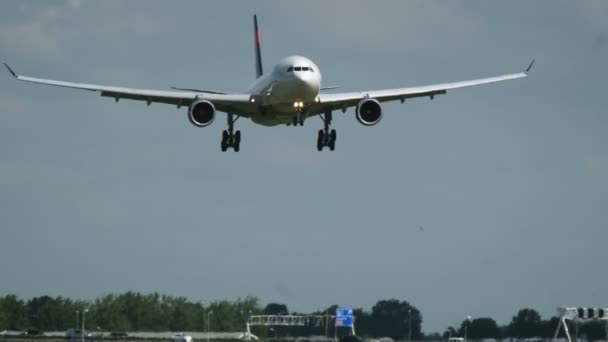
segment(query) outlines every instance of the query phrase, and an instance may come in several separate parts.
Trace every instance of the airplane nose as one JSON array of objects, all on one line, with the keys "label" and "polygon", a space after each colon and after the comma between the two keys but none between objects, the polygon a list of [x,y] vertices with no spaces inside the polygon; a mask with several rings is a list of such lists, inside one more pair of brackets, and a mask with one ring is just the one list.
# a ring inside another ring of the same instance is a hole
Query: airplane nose
[{"label": "airplane nose", "polygon": [[316,92],[318,92],[319,88],[319,83],[314,76],[308,73],[296,73],[296,77],[298,80],[301,86],[309,91]]}]

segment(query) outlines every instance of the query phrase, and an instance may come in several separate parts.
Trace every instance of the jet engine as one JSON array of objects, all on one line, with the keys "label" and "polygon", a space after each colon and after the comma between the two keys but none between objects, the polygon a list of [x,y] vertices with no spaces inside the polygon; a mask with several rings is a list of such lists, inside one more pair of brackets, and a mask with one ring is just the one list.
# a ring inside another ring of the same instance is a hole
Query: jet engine
[{"label": "jet engine", "polygon": [[371,126],[375,125],[380,122],[383,114],[381,104],[375,99],[367,98],[361,100],[358,104],[356,110],[356,117],[357,121],[363,125],[367,126]]},{"label": "jet engine", "polygon": [[205,127],[209,125],[214,121],[215,117],[215,109],[214,105],[210,102],[206,100],[196,100],[189,106],[188,117],[189,121],[194,125],[198,127]]}]

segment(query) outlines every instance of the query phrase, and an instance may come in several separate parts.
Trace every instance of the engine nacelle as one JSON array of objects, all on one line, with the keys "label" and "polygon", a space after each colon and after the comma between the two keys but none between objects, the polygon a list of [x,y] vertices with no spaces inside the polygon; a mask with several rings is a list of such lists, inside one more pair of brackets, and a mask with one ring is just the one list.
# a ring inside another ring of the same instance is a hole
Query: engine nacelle
[{"label": "engine nacelle", "polygon": [[188,117],[189,121],[194,125],[198,127],[205,127],[209,125],[214,121],[215,117],[215,108],[213,104],[209,101],[205,100],[196,100],[189,106]]},{"label": "engine nacelle", "polygon": [[357,121],[363,125],[367,126],[371,126],[375,125],[381,121],[383,112],[382,111],[382,107],[380,103],[375,99],[367,98],[361,100],[358,104],[356,110],[356,117]]}]

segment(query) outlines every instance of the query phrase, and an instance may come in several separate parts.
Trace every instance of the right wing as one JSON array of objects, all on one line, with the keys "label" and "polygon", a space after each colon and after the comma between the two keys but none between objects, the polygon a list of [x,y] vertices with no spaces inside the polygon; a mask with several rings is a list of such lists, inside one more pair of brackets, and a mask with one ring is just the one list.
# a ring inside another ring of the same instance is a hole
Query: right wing
[{"label": "right wing", "polygon": [[522,72],[472,80],[423,86],[400,88],[343,93],[327,94],[320,94],[318,98],[318,102],[314,104],[313,113],[321,113],[332,110],[344,109],[358,105],[359,101],[365,98],[372,98],[382,102],[398,100],[402,102],[409,98],[424,97],[430,97],[431,99],[436,95],[446,94],[449,90],[474,86],[527,77],[534,63],[534,59],[523,73]]},{"label": "right wing", "polygon": [[9,71],[16,79],[23,81],[40,84],[84,90],[98,92],[101,96],[114,98],[117,103],[121,99],[126,99],[144,101],[149,105],[152,103],[162,103],[175,105],[179,107],[184,106],[189,106],[195,99],[203,99],[211,101],[218,111],[229,112],[242,116],[249,116],[254,107],[249,94],[234,94],[186,91],[168,91],[144,89],[99,85],[95,84],[77,83],[18,75],[5,62],[4,64]]}]

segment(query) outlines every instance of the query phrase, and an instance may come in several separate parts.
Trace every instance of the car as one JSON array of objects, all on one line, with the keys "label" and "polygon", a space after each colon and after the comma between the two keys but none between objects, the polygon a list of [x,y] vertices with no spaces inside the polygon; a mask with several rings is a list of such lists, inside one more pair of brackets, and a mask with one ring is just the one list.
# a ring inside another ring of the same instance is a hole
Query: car
[{"label": "car", "polygon": [[178,333],[170,337],[170,341],[173,342],[193,342],[193,341],[192,337],[183,333]]},{"label": "car", "polygon": [[85,331],[83,334],[82,330],[78,329],[71,328],[67,330],[66,329],[65,337],[69,339],[80,339],[84,338],[89,339],[93,337],[93,335],[92,334]]},{"label": "car", "polygon": [[448,342],[465,342],[465,339],[462,337],[450,337],[448,340]]},{"label": "car", "polygon": [[44,336],[44,332],[42,330],[35,328],[29,328],[24,331],[23,331],[21,335],[28,336]]}]

